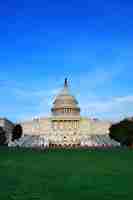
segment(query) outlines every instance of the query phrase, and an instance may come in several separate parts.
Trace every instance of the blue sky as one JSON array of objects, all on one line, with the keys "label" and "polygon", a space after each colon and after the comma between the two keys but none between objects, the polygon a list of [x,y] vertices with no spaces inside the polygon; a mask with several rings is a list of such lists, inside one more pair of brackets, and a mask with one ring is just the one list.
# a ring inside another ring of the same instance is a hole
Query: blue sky
[{"label": "blue sky", "polygon": [[133,1],[125,0],[96,0],[90,1],[84,0],[80,1],[74,0],[40,0],[36,1],[32,0],[0,0],[0,91],[1,95],[0,100],[0,116],[8,118],[15,121],[31,118],[35,116],[46,116],[49,114],[53,99],[63,85],[64,78],[67,76],[71,85],[71,90],[78,100],[82,110],[82,115],[104,119],[118,120],[125,117],[133,115],[133,21]]}]

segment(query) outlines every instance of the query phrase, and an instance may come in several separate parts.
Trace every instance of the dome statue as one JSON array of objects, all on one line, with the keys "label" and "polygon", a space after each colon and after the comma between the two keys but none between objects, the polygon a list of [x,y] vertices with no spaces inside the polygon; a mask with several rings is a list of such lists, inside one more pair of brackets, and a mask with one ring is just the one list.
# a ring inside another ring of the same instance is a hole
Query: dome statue
[{"label": "dome statue", "polygon": [[80,109],[78,105],[78,103],[74,96],[72,95],[71,94],[69,90],[67,79],[65,79],[64,86],[64,87],[61,91],[56,97],[53,103],[53,108],[51,109],[53,116],[59,116],[63,115],[68,116],[80,116]]}]

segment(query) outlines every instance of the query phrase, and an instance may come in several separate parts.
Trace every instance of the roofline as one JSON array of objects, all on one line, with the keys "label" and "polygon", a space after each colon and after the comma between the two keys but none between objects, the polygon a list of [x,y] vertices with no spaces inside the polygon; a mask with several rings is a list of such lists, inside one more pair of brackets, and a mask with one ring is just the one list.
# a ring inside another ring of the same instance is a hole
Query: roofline
[{"label": "roofline", "polygon": [[10,120],[5,117],[0,117],[0,120],[4,120],[14,125],[14,123]]}]

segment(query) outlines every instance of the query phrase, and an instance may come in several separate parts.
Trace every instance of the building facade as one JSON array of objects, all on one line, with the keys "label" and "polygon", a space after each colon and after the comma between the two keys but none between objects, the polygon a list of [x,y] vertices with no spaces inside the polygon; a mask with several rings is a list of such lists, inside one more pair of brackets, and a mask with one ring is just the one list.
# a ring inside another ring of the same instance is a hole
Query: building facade
[{"label": "building facade", "polygon": [[0,118],[0,127],[2,127],[6,134],[7,142],[8,143],[11,139],[12,135],[12,131],[14,127],[14,124],[9,120],[5,118]]},{"label": "building facade", "polygon": [[94,119],[85,118],[80,115],[80,109],[78,103],[76,99],[71,93],[68,86],[67,79],[65,79],[64,86],[62,90],[60,92],[56,97],[53,103],[53,105],[51,109],[51,116],[46,118],[43,117],[39,118],[35,118],[31,120],[22,122],[21,124],[23,128],[23,132],[24,136],[33,136],[45,138],[50,142],[48,143],[59,145],[64,145],[83,144],[83,141],[88,141],[88,143],[93,140],[95,144],[96,142],[95,138],[103,138],[103,139],[108,137],[109,128],[111,124],[110,122],[106,121],[102,121]]}]

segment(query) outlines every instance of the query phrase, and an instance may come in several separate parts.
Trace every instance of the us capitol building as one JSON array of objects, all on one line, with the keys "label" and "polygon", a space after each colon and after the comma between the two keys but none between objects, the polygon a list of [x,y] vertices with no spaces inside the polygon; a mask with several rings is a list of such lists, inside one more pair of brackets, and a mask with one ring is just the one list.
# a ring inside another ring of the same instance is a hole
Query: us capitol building
[{"label": "us capitol building", "polygon": [[117,143],[109,138],[108,134],[111,123],[107,121],[103,121],[96,119],[90,119],[85,117],[81,117],[80,112],[80,108],[76,99],[71,93],[69,89],[67,79],[65,79],[64,86],[60,93],[56,97],[53,103],[51,110],[51,116],[46,118],[44,117],[38,118],[36,117],[31,120],[20,122],[23,129],[23,136],[20,140],[21,146],[39,146],[58,145],[62,146],[67,145],[71,146],[74,145],[79,145],[83,146],[86,145],[90,146],[107,145],[117,145]]}]

